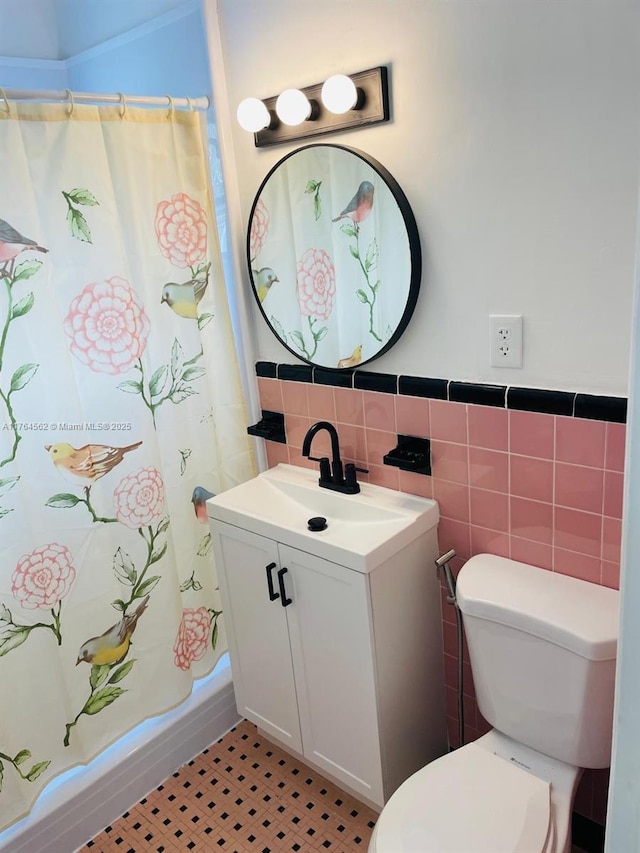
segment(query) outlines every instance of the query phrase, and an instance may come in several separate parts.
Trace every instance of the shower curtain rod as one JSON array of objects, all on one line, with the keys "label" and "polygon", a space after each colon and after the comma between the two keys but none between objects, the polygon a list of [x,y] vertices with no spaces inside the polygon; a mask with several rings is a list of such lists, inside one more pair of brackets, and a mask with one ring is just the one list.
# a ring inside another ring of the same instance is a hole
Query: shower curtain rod
[{"label": "shower curtain rod", "polygon": [[72,92],[68,90],[55,91],[0,88],[0,99],[23,100],[35,100],[69,102],[110,103],[125,105],[135,105],[175,107],[187,107],[193,109],[207,109],[210,104],[209,98],[205,96],[199,97],[173,97],[169,95],[159,96],[145,96],[125,95],[121,93],[103,94],[80,92]]}]

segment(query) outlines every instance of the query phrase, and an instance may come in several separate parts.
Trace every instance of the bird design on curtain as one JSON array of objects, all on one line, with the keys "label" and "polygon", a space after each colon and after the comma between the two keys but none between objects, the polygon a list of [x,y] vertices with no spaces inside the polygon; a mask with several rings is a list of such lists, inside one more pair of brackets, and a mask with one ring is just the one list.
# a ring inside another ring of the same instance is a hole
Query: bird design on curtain
[{"label": "bird design on curtain", "polygon": [[[58,189],[43,195],[35,177],[30,196],[39,200],[29,219],[18,179],[10,170],[0,197],[0,284],[7,298],[0,305],[0,519],[3,554],[0,571],[0,671],[6,744],[0,742],[0,798],[9,822],[23,815],[33,796],[24,787],[87,759],[141,720],[161,712],[187,696],[193,678],[208,673],[226,647],[205,502],[215,491],[253,475],[253,456],[241,423],[246,422],[216,236],[212,230],[206,160],[201,149],[201,117],[193,113],[169,120],[162,114],[156,127],[143,110],[146,122],[122,121],[108,130],[122,135],[134,150],[109,159],[109,168],[101,173],[100,146],[73,156],[74,122],[65,125],[70,150],[60,169]],[[157,185],[130,179],[136,172],[125,158],[144,155],[150,134],[163,133],[166,124],[166,167],[157,171]],[[186,150],[200,150],[200,159],[188,156],[186,168],[171,147],[183,134]],[[238,432],[221,432],[214,419],[226,406]],[[28,671],[32,702],[17,699],[24,674]],[[0,122],[9,151],[16,150],[8,123]],[[46,696],[47,717],[37,717],[38,696]],[[112,171],[120,167],[128,178],[109,185]],[[102,175],[94,187],[84,181],[90,172]],[[43,121],[57,108],[42,106]],[[20,132],[28,139],[29,121]],[[91,209],[90,223],[81,208]]]}]

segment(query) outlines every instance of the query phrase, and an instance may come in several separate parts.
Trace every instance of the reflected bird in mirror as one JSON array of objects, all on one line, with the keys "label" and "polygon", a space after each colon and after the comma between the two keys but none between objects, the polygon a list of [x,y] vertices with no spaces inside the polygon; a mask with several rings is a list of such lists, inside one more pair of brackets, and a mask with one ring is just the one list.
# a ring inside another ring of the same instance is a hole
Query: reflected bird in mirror
[{"label": "reflected bird in mirror", "polygon": [[331,221],[335,222],[347,217],[351,218],[353,222],[357,224],[364,221],[368,216],[372,209],[374,193],[374,187],[372,183],[368,181],[363,181],[360,185],[356,193],[342,212]]},{"label": "reflected bird in mirror", "polygon": [[266,297],[273,283],[280,282],[275,272],[270,267],[265,267],[259,270],[252,270],[253,273],[254,283],[259,300],[262,303]]},{"label": "reflected bird in mirror", "polygon": [[359,344],[353,351],[351,356],[339,360],[337,366],[339,368],[346,368],[353,367],[360,363],[362,356],[362,344]]}]

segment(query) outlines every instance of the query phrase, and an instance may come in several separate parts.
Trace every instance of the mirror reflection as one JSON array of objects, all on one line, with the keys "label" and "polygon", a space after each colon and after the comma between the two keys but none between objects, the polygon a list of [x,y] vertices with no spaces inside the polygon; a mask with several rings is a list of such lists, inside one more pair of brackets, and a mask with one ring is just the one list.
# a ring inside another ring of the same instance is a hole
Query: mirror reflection
[{"label": "mirror reflection", "polygon": [[267,175],[256,196],[249,221],[247,252],[254,295],[271,330],[294,355],[312,364],[334,369],[352,368],[376,358],[393,346],[404,330],[416,305],[421,273],[421,253],[415,220],[405,196],[396,181],[381,165],[363,153],[342,146],[317,144],[303,147],[284,157]]}]

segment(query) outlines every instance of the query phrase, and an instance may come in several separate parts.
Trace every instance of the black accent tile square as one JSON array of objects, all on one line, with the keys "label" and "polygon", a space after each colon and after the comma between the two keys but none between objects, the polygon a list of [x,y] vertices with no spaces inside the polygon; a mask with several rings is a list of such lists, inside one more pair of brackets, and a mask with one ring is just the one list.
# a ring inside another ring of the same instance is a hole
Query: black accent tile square
[{"label": "black accent tile square", "polygon": [[449,400],[459,402],[504,408],[506,404],[506,386],[451,381],[449,384]]},{"label": "black accent tile square", "polygon": [[572,416],[575,397],[575,393],[549,390],[513,387],[509,387],[507,393],[507,408],[517,410],[559,415]]},{"label": "black accent tile square", "polygon": [[627,399],[619,397],[600,396],[577,393],[575,403],[575,417],[621,423],[626,423],[627,415]]},{"label": "black accent tile square", "polygon": [[302,365],[280,364],[277,368],[277,378],[281,380],[293,381],[311,383],[313,380],[313,367],[310,365]]},{"label": "black accent tile square", "polygon": [[354,388],[364,390],[395,394],[397,393],[398,383],[398,377],[392,374],[378,373],[356,370],[354,376]]},{"label": "black accent tile square", "polygon": [[418,377],[402,375],[398,377],[398,394],[444,400],[448,399],[447,385],[448,387],[448,381],[444,379]]},{"label": "black accent tile square", "polygon": [[255,365],[256,376],[267,378],[277,378],[277,364],[273,362],[262,361],[258,361]]},{"label": "black accent tile square", "polygon": [[313,373],[313,378],[314,384],[325,385],[346,388],[353,388],[353,370],[332,370],[324,368],[315,367]]}]

